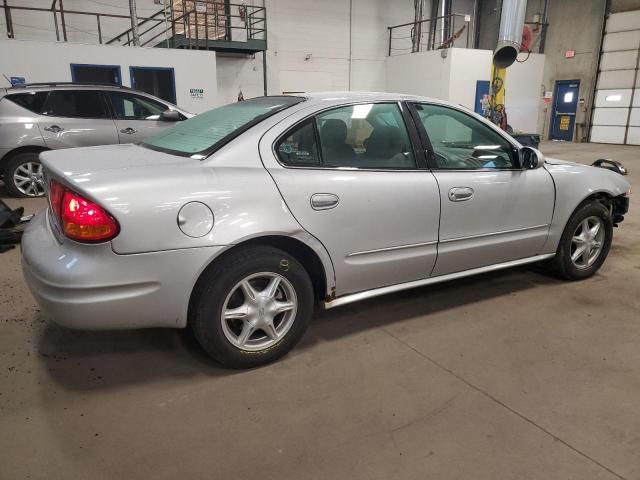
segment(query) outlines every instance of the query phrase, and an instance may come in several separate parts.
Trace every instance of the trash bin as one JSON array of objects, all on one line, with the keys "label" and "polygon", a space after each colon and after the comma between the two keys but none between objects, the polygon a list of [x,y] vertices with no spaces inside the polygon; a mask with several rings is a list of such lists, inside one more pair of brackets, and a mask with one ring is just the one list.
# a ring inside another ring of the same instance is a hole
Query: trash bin
[{"label": "trash bin", "polygon": [[518,133],[514,133],[510,135],[524,146],[530,146],[537,149],[539,147],[540,139],[540,134]]}]

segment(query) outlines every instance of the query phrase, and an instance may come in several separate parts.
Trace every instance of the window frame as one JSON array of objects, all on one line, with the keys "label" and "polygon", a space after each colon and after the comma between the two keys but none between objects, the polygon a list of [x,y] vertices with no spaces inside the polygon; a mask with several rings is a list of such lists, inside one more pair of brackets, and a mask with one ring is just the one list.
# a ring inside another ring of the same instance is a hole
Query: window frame
[{"label": "window frame", "polygon": [[[163,121],[159,119],[154,119],[122,118],[118,118],[117,111],[111,97],[113,95],[130,95],[134,97],[139,97],[144,99],[148,99],[149,101],[161,104],[165,107],[163,111],[170,110],[169,105],[165,103],[154,98],[149,98],[145,95],[140,94],[129,91],[113,91],[109,90],[103,92],[106,98],[110,111],[113,120],[120,121],[149,121],[154,122]],[[178,112],[182,118],[184,116],[179,112]]]},{"label": "window frame", "polygon": [[[277,136],[271,146],[272,153],[276,161],[281,167],[289,169],[324,170],[329,171],[347,171],[394,172],[405,172],[428,171],[427,157],[421,143],[415,120],[410,114],[407,104],[401,100],[359,100],[361,101],[348,102],[329,106],[312,112],[290,125],[281,133]],[[410,169],[380,168],[338,167],[324,166],[324,162],[317,119],[317,115],[336,109],[358,105],[367,105],[370,104],[388,104],[397,106],[406,129],[414,158],[416,163],[415,167]],[[320,166],[308,166],[288,165],[281,162],[276,146],[288,136],[291,132],[309,119],[312,121],[320,162]]]},{"label": "window frame", "polygon": [[[409,111],[417,128],[422,145],[427,157],[427,162],[431,170],[435,171],[458,172],[489,172],[512,171],[523,171],[519,152],[521,148],[500,129],[491,123],[478,118],[464,109],[451,105],[442,103],[425,101],[407,101]],[[427,105],[445,108],[456,111],[467,116],[495,133],[505,140],[511,147],[511,152],[515,167],[511,168],[489,168],[467,169],[461,169],[440,167],[437,163],[434,150],[427,131],[417,112],[416,105]]]},{"label": "window frame", "polygon": [[[114,118],[112,109],[110,104],[103,91],[99,89],[84,89],[80,88],[66,89],[60,89],[52,88],[49,92],[40,114],[49,118],[65,118],[85,120],[113,120]],[[105,117],[85,117],[54,114],[48,114],[45,107],[47,107],[48,103],[51,99],[53,94],[59,92],[91,92],[99,94],[105,110]]]}]

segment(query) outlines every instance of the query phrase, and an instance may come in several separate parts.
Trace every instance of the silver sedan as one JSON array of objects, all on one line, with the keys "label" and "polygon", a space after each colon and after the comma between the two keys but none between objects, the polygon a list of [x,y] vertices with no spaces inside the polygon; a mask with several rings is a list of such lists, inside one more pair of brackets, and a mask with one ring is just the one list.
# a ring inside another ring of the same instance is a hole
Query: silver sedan
[{"label": "silver sedan", "polygon": [[155,327],[192,328],[204,349],[222,364],[240,369],[276,360],[290,350],[303,335],[316,303],[331,308],[380,295],[498,269],[539,262],[566,279],[577,280],[592,276],[604,262],[612,243],[613,227],[622,221],[628,208],[629,184],[619,173],[543,157],[538,150],[522,146],[498,128],[464,108],[428,98],[392,94],[330,93],[299,96],[263,97],[215,109],[180,123],[137,145],[104,146],[41,153],[50,207],[31,221],[23,238],[23,271],[35,298],[57,323],[75,328],[100,329]]}]

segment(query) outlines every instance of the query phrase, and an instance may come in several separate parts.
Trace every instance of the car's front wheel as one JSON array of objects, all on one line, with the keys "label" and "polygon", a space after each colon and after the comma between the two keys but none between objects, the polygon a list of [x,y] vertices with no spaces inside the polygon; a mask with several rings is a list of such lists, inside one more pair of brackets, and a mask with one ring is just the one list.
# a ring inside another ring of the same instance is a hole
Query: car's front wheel
[{"label": "car's front wheel", "polygon": [[43,169],[38,157],[39,152],[23,152],[14,155],[7,160],[3,171],[5,186],[9,194],[14,197],[42,197],[45,193]]},{"label": "car's front wheel", "polygon": [[309,323],[313,309],[313,287],[307,271],[296,259],[281,250],[266,246],[256,246],[231,252],[208,270],[199,281],[194,292],[190,308],[190,324],[198,341],[213,358],[224,365],[233,368],[250,368],[271,362],[285,355],[301,338]]},{"label": "car's front wheel", "polygon": [[566,225],[555,257],[551,263],[553,270],[562,277],[569,280],[578,280],[586,278],[596,273],[604,262],[610,249],[613,235],[613,224],[609,208],[597,201],[593,201],[578,208]]}]

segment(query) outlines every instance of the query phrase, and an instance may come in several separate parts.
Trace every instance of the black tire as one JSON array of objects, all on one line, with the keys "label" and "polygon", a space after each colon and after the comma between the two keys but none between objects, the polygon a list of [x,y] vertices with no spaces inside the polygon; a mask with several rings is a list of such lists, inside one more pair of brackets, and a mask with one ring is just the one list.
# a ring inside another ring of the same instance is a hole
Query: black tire
[{"label": "black tire", "polygon": [[[275,361],[283,356],[294,347],[303,335],[311,319],[314,305],[313,287],[308,272],[295,258],[283,251],[269,246],[251,246],[232,251],[205,271],[193,291],[189,309],[189,323],[197,340],[209,355],[224,366],[232,368],[252,368]],[[249,351],[236,347],[225,335],[222,324],[222,310],[227,297],[238,283],[247,277],[260,272],[276,273],[285,278],[294,289],[297,302],[297,309],[290,328],[276,343],[258,351]]]},{"label": "black tire", "polygon": [[11,197],[26,198],[34,198],[44,196],[44,189],[42,189],[42,193],[37,195],[29,195],[22,192],[20,190],[14,181],[14,173],[20,166],[26,163],[32,163],[40,165],[39,157],[39,152],[35,151],[28,151],[15,154],[8,158],[5,162],[3,172],[5,188]]},{"label": "black tire", "polygon": [[[611,246],[613,234],[613,223],[609,209],[604,205],[597,201],[592,201],[581,206],[574,212],[564,229],[555,257],[549,262],[552,272],[564,279],[569,280],[581,280],[589,277],[596,273],[604,262],[609,252]],[[582,221],[591,217],[596,217],[600,219],[604,228],[604,239],[601,252],[593,264],[587,267],[579,268],[575,265],[571,258],[572,250],[572,238]]]}]

